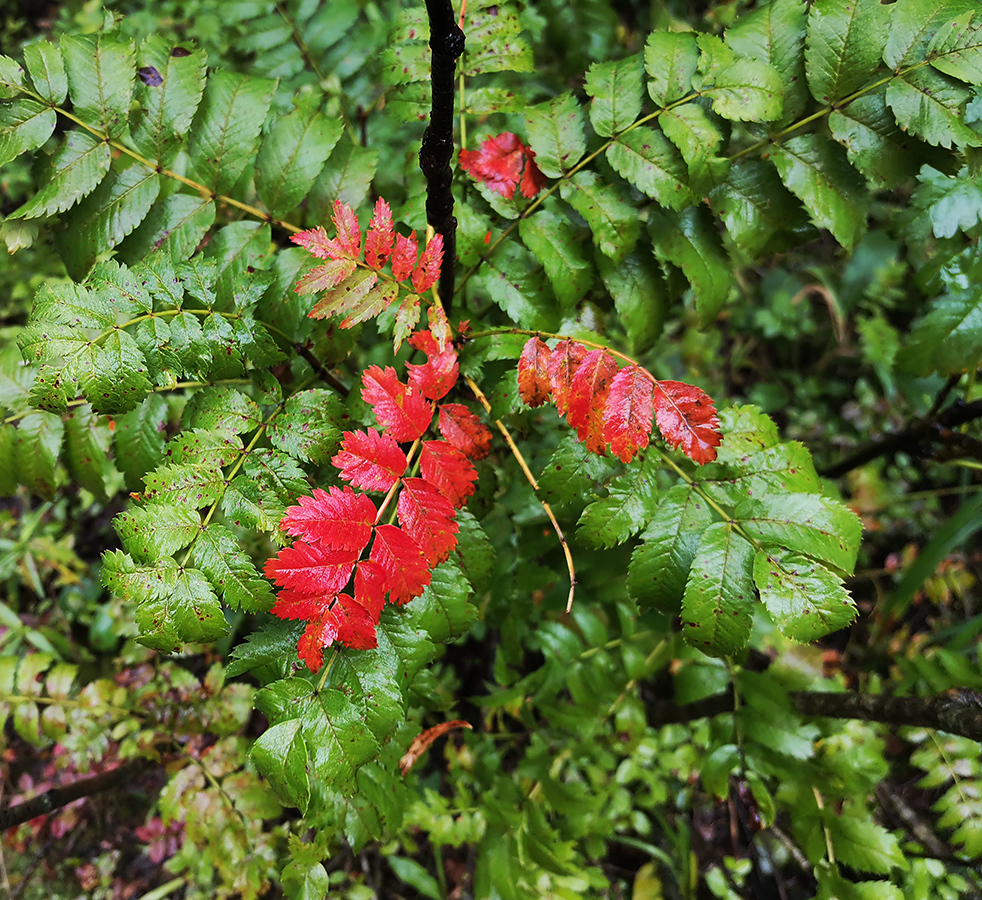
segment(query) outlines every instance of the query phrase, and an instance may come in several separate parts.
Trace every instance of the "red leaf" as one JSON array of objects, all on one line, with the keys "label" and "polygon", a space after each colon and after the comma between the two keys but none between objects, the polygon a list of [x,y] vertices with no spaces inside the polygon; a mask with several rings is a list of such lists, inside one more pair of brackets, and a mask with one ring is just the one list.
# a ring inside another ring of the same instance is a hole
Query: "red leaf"
[{"label": "red leaf", "polygon": [[311,542],[318,542],[331,549],[361,551],[368,543],[377,513],[375,505],[367,495],[355,493],[349,486],[343,488],[331,487],[326,491],[314,488],[311,496],[303,496],[298,499],[298,505],[289,507],[280,525],[288,533]]},{"label": "red leaf", "polygon": [[458,526],[455,520],[456,514],[454,507],[444,494],[428,481],[418,478],[406,478],[403,483],[397,506],[399,521],[405,532],[415,539],[422,548],[428,564],[432,567],[444,561],[456,545]]},{"label": "red leaf", "polygon": [[327,247],[329,240],[323,227],[318,226],[314,228],[299,232],[291,236],[291,241],[305,248],[313,255],[321,259],[333,258]]},{"label": "red leaf", "polygon": [[290,596],[290,600],[299,599],[299,595],[317,596],[322,595],[333,596],[340,592],[347,583],[359,554],[358,551],[329,549],[319,545],[312,545],[301,541],[280,550],[276,557],[267,560],[264,573],[279,586],[296,591],[297,597]]},{"label": "red leaf", "polygon": [[606,350],[596,349],[586,354],[572,377],[567,402],[567,420],[577,431],[578,438],[594,453],[605,455],[606,443],[603,439],[603,411],[611,381],[618,371],[618,367],[612,356]]},{"label": "red leaf", "polygon": [[335,239],[328,239],[325,230],[320,227],[295,234],[291,239],[319,258],[339,259],[344,258],[355,260],[360,256],[360,248],[361,236],[357,218],[351,208],[340,200],[335,200],[332,219],[337,232]]},{"label": "red leaf", "polygon": [[325,608],[320,618],[310,621],[304,633],[298,641],[298,656],[307,666],[310,671],[315,672],[319,670],[323,663],[323,652],[324,648],[331,645],[338,635],[339,625],[337,618],[331,609]]},{"label": "red leaf", "polygon": [[347,594],[340,594],[331,610],[338,624],[336,640],[344,645],[354,649],[371,649],[377,647],[376,619],[372,617],[368,610]]},{"label": "red leaf", "polygon": [[698,387],[676,381],[655,381],[653,395],[656,424],[667,443],[675,449],[679,449],[696,463],[703,464],[714,461],[717,455],[716,447],[721,443],[720,425],[712,399]]},{"label": "red leaf", "polygon": [[391,436],[379,434],[374,428],[361,432],[344,432],[341,450],[332,460],[332,464],[340,470],[340,477],[359,489],[386,491],[404,474],[407,464],[406,456]]},{"label": "red leaf", "polygon": [[418,251],[416,234],[414,231],[408,238],[398,234],[395,239],[395,247],[392,259],[392,272],[395,279],[400,282],[408,278],[413,272],[416,265]]},{"label": "red leaf", "polygon": [[559,413],[565,415],[567,410],[568,396],[573,375],[587,352],[583,346],[573,340],[567,339],[559,342],[551,352],[548,364],[548,370],[553,398]]},{"label": "red leaf", "polygon": [[362,396],[366,403],[372,406],[377,420],[386,433],[397,441],[413,441],[425,432],[432,418],[432,409],[417,386],[400,383],[393,367],[381,369],[377,366],[371,366],[363,372]]},{"label": "red leaf", "polygon": [[[486,139],[477,151],[462,150],[459,155],[460,166],[476,181],[485,183],[489,189],[498,193],[508,199],[512,198],[521,178],[522,195],[532,198],[544,184],[544,177],[534,162],[534,152],[523,144],[515,134],[506,132]],[[525,165],[525,176],[521,177],[523,164]]]},{"label": "red leaf", "polygon": [[456,350],[450,345],[446,345],[442,351],[430,331],[413,333],[408,340],[411,346],[426,353],[428,360],[424,365],[407,364],[409,382],[417,388],[428,399],[439,400],[449,392],[456,383],[459,372]]},{"label": "red leaf", "polygon": [[474,491],[477,472],[472,463],[457,449],[444,441],[427,441],[422,444],[420,454],[420,465],[423,478],[438,488],[450,501],[456,507],[460,507]]},{"label": "red leaf", "polygon": [[365,242],[365,262],[370,268],[378,270],[382,267],[392,252],[395,238],[391,209],[384,199],[379,198],[376,203],[373,217],[370,223]]},{"label": "red leaf", "polygon": [[298,280],[294,289],[296,293],[303,295],[333,289],[342,283],[354,273],[356,266],[355,260],[345,259],[339,259],[317,266]]},{"label": "red leaf", "polygon": [[421,294],[428,290],[438,281],[443,255],[443,236],[435,233],[428,243],[421,256],[412,277],[413,288],[416,293]]},{"label": "red leaf", "polygon": [[302,590],[281,589],[270,611],[272,615],[285,620],[311,620],[319,616],[323,608],[329,605],[335,595],[329,595],[309,594]]},{"label": "red leaf", "polygon": [[388,578],[383,569],[378,563],[368,559],[363,559],[358,562],[355,573],[354,584],[354,599],[367,610],[372,617],[377,621],[385,602],[385,595],[389,588]]},{"label": "red leaf", "polygon": [[641,367],[634,365],[620,370],[615,376],[611,384],[603,414],[604,420],[602,438],[605,443],[610,443],[612,451],[625,463],[629,463],[639,451],[648,445],[653,422],[653,384],[651,376]]},{"label": "red leaf", "polygon": [[378,563],[387,576],[390,587],[389,602],[401,605],[419,595],[430,581],[431,576],[424,552],[417,541],[400,528],[392,525],[381,525],[376,528],[376,534],[371,553],[371,560]]},{"label": "red leaf", "polygon": [[532,337],[525,345],[518,361],[518,387],[521,398],[530,407],[541,406],[550,396],[552,391],[549,373],[550,349],[539,337]]},{"label": "red leaf", "polygon": [[492,440],[492,433],[469,408],[461,404],[442,404],[439,409],[439,429],[444,439],[459,450],[469,459],[483,459],[489,454]]}]

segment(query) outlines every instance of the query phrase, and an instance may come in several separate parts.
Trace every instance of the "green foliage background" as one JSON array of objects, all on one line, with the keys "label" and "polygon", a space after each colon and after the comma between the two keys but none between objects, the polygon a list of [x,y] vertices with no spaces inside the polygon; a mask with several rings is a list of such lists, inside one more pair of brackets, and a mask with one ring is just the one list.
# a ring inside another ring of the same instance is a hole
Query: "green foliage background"
[{"label": "green foliage background", "polygon": [[[503,444],[480,467],[479,491],[462,516],[459,548],[413,604],[383,613],[377,650],[337,652],[322,680],[296,664],[297,627],[267,615],[275,596],[260,567],[287,540],[277,525],[287,505],[337,476],[328,464],[345,429],[374,422],[355,389],[366,365],[404,364],[410,348],[392,354],[393,315],[348,330],[306,317],[313,300],[291,289],[313,262],[288,235],[328,221],[336,198],[361,211],[384,195],[403,229],[425,229],[425,186],[415,159],[430,100],[426,12],[408,3],[289,0],[66,3],[53,21],[5,19],[0,73],[1,236],[9,252],[0,269],[0,580],[0,717],[9,740],[3,796],[26,795],[121,760],[150,758],[129,806],[95,799],[6,834],[3,877],[22,897],[155,891],[155,896],[706,897],[896,898],[978,896],[982,822],[977,744],[965,738],[891,724],[799,716],[791,691],[816,690],[916,696],[978,689],[978,559],[968,542],[979,526],[977,425],[927,434],[832,481],[818,474],[867,440],[978,396],[982,103],[982,15],[969,0],[772,0],[768,3],[468,3],[458,99],[460,147],[509,130],[530,144],[549,184],[535,200],[505,199],[457,174],[458,292],[443,304],[477,334],[460,356],[540,478],[537,498]],[[526,337],[513,329],[567,334],[632,353],[657,377],[699,383],[719,404],[724,436],[718,461],[698,468],[657,442],[631,465],[587,454],[552,412],[519,407],[514,365]],[[474,729],[438,742],[404,779],[397,762],[421,729],[461,717]],[[565,560],[539,499],[555,507],[577,562],[577,601],[567,617]],[[736,704],[674,722],[667,709],[731,693]]]}]

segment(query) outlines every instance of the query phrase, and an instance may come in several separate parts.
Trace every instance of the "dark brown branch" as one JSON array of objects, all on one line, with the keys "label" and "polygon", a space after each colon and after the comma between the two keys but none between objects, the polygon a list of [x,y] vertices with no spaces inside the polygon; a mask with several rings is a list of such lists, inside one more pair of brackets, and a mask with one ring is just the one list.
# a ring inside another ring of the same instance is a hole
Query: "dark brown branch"
[{"label": "dark brown branch", "polygon": [[836,478],[877,458],[902,452],[917,456],[929,456],[937,443],[943,445],[964,444],[961,434],[954,440],[952,429],[968,422],[982,417],[982,400],[969,403],[957,401],[940,412],[935,412],[915,421],[899,432],[868,444],[845,459],[823,470],[821,474],[825,477]]},{"label": "dark brown branch", "polygon": [[444,252],[439,285],[440,298],[445,304],[450,302],[454,288],[456,252],[455,245],[456,220],[453,214],[452,171],[455,86],[454,82],[456,62],[464,50],[464,34],[455,21],[451,0],[425,0],[430,26],[431,70],[431,101],[430,120],[424,133],[419,154],[420,167],[427,181],[426,213],[428,222],[443,239]]},{"label": "dark brown branch", "polygon": [[86,778],[80,779],[63,787],[52,789],[23,803],[0,810],[0,833],[42,815],[60,808],[77,799],[91,795],[120,786],[128,785],[139,774],[152,765],[151,761],[143,758],[126,762],[114,769]]},{"label": "dark brown branch", "polygon": [[[911,697],[892,697],[887,695],[826,692],[792,692],[790,696],[798,712],[805,716],[857,719],[901,726],[927,727],[982,742],[982,694],[964,689],[954,689],[946,693],[927,698]],[[656,725],[684,722],[734,711],[734,695],[730,692],[718,694],[689,704],[662,703],[649,710],[649,724]]]}]

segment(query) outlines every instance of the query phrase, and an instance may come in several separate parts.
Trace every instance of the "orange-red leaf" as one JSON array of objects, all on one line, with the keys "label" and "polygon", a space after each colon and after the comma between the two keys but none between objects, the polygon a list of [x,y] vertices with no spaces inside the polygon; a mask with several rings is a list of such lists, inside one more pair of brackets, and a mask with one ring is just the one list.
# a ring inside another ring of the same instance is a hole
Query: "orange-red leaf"
[{"label": "orange-red leaf", "polygon": [[407,364],[408,379],[427,399],[438,400],[447,394],[455,384],[459,373],[457,355],[452,345],[445,345],[442,351],[430,331],[412,333],[409,339],[410,345],[416,349],[425,352],[428,358],[424,365]]},{"label": "orange-red leaf", "polygon": [[323,648],[330,646],[338,635],[339,623],[331,609],[324,608],[319,618],[310,621],[305,631],[298,641],[298,656],[307,666],[310,671],[315,672],[319,670],[323,663]]},{"label": "orange-red leaf", "polygon": [[676,381],[655,381],[653,394],[655,421],[666,442],[675,449],[679,449],[696,463],[703,464],[711,462],[717,457],[716,447],[721,443],[720,425],[712,399],[698,387]]},{"label": "orange-red leaf", "polygon": [[450,501],[456,507],[460,507],[474,491],[477,472],[472,463],[457,449],[444,441],[424,441],[420,451],[420,465],[423,478],[436,486]]},{"label": "orange-red leaf", "polygon": [[586,349],[580,344],[569,339],[558,342],[549,355],[548,370],[552,394],[557,409],[561,414],[565,415],[567,411],[567,405],[569,392],[573,375],[587,353]]},{"label": "orange-red leaf", "polygon": [[333,600],[337,592],[330,594],[324,594],[308,593],[303,590],[282,589],[277,596],[276,601],[270,609],[271,614],[285,620],[311,620],[319,616],[323,608]]},{"label": "orange-red leaf", "polygon": [[377,366],[370,366],[362,375],[363,384],[362,395],[365,402],[371,406],[380,425],[386,433],[397,441],[413,441],[425,432],[432,418],[432,408],[416,385],[400,383],[393,367],[382,369]]},{"label": "orange-red leaf", "polygon": [[454,720],[431,727],[415,737],[399,763],[401,773],[404,778],[418,759],[436,739],[454,728],[462,728],[473,729],[469,722],[462,720]]},{"label": "orange-red leaf", "polygon": [[301,277],[296,283],[295,292],[302,295],[333,289],[342,283],[354,273],[356,266],[355,261],[350,259],[337,259],[316,267]]},{"label": "orange-red leaf", "polygon": [[395,235],[392,216],[390,207],[384,199],[378,198],[365,240],[365,262],[371,268],[377,270],[381,268],[392,253],[395,239]]},{"label": "orange-red leaf", "polygon": [[323,227],[317,227],[302,231],[291,236],[291,241],[301,246],[314,256],[323,259],[333,258],[333,254],[328,249],[329,240]]},{"label": "orange-red leaf", "polygon": [[612,356],[606,350],[596,349],[587,353],[573,374],[567,399],[567,420],[577,431],[578,438],[594,453],[605,455],[606,443],[602,438],[604,406],[611,382],[619,369]]},{"label": "orange-red leaf", "polygon": [[433,567],[444,561],[456,545],[458,528],[455,509],[447,497],[428,481],[418,478],[405,478],[397,505],[399,522],[406,533],[415,539],[422,549],[429,565]]},{"label": "orange-red leaf", "polygon": [[395,279],[400,282],[408,278],[414,271],[417,259],[418,249],[416,232],[412,232],[408,238],[401,235],[396,235],[394,252],[392,258],[392,272]]},{"label": "orange-red leaf", "polygon": [[339,200],[334,201],[332,220],[337,231],[335,239],[328,239],[325,230],[320,227],[301,232],[292,236],[291,240],[300,245],[319,258],[339,259],[343,258],[357,260],[361,251],[361,236],[357,218],[350,206]]},{"label": "orange-red leaf", "polygon": [[428,243],[421,256],[412,277],[413,288],[416,293],[421,294],[428,290],[438,281],[443,257],[443,236],[435,233]]},{"label": "orange-red leaf", "polygon": [[374,503],[364,494],[356,494],[349,486],[343,488],[331,487],[326,491],[314,488],[311,496],[301,496],[298,500],[298,505],[289,507],[280,524],[287,533],[313,543],[318,542],[331,549],[361,551],[368,543],[377,513]]},{"label": "orange-red leaf", "polygon": [[430,581],[431,576],[424,552],[418,543],[402,529],[392,525],[381,525],[376,528],[376,536],[372,546],[371,560],[379,564],[388,579],[390,589],[389,598],[391,602],[401,605],[419,595]]},{"label": "orange-red leaf", "polygon": [[332,612],[338,624],[336,640],[348,647],[355,649],[372,649],[377,647],[376,618],[372,617],[369,611],[347,594],[340,594],[332,608]]},{"label": "orange-red leaf", "polygon": [[461,404],[450,403],[441,405],[439,409],[438,427],[444,439],[470,459],[483,459],[490,452],[492,433],[469,408]]},{"label": "orange-red leaf", "polygon": [[[475,181],[485,183],[488,188],[510,200],[514,195],[515,189],[520,184],[522,194],[530,199],[544,186],[545,180],[534,161],[535,153],[513,133],[506,132],[486,139],[476,151],[462,150],[459,155],[459,164]],[[523,164],[525,168],[524,178],[522,174]]]},{"label": "orange-red leaf", "polygon": [[408,459],[391,436],[378,433],[374,428],[364,431],[344,433],[341,448],[332,460],[332,464],[340,470],[340,477],[358,488],[366,490],[388,491],[405,472]]},{"label": "orange-red leaf", "polygon": [[653,380],[645,370],[635,364],[619,370],[611,383],[604,410],[602,440],[610,445],[613,452],[625,463],[630,462],[639,451],[648,445],[653,422]]},{"label": "orange-red leaf", "polygon": [[533,337],[527,341],[519,358],[517,372],[519,393],[523,401],[531,407],[540,406],[548,399],[552,391],[549,373],[550,349],[539,337]]},{"label": "orange-red leaf", "polygon": [[282,548],[276,556],[265,563],[265,574],[277,584],[297,593],[288,595],[290,601],[299,599],[300,595],[318,595],[333,596],[340,592],[349,580],[359,552],[350,550],[337,550],[298,541],[290,547]]},{"label": "orange-red leaf", "polygon": [[389,588],[388,578],[380,564],[369,559],[363,559],[357,563],[354,581],[354,599],[366,609],[377,622],[385,601],[385,596]]}]

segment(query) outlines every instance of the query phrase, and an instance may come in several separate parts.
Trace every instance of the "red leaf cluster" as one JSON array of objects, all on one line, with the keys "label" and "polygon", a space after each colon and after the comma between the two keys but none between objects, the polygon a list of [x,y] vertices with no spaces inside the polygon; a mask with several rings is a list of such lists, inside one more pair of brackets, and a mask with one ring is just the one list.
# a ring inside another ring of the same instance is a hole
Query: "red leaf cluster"
[{"label": "red leaf cluster", "polygon": [[[322,666],[324,649],[335,643],[358,649],[376,647],[376,627],[386,600],[401,605],[419,595],[430,581],[432,569],[447,559],[457,544],[456,511],[473,491],[477,473],[470,460],[488,455],[492,433],[465,405],[450,403],[439,406],[438,427],[445,440],[419,441],[433,425],[437,404],[453,387],[458,377],[457,355],[439,315],[431,315],[431,326],[436,327],[442,342],[430,331],[414,333],[408,342],[427,356],[426,363],[410,366],[408,383],[400,381],[394,369],[372,366],[362,374],[362,397],[373,409],[379,427],[344,433],[340,450],[332,460],[346,486],[315,490],[286,511],[280,526],[297,541],[266,562],[265,572],[281,589],[271,612],[281,618],[308,622],[298,645],[298,656],[314,672]],[[389,244],[369,234],[365,248],[376,265],[387,255]],[[354,232],[341,220],[335,244],[346,252],[354,247]],[[381,516],[397,490],[396,516],[400,525],[380,524]],[[421,477],[406,476],[414,450],[419,447]],[[380,507],[364,491],[389,492]],[[384,222],[385,209],[376,208],[376,218]],[[408,453],[400,444],[415,442]],[[398,240],[390,243],[398,254]]]},{"label": "red leaf cluster", "polygon": [[612,355],[603,349],[589,350],[571,339],[561,340],[552,350],[537,336],[527,342],[518,362],[518,386],[521,397],[529,406],[538,406],[551,396],[559,412],[565,416],[589,450],[604,456],[607,445],[626,464],[649,443],[652,425],[656,423],[665,441],[700,465],[714,461],[721,440],[720,425],[712,399],[698,387],[675,381],[658,381],[637,364],[619,368]]},{"label": "red leaf cluster", "polygon": [[461,150],[459,156],[460,165],[475,181],[484,183],[490,189],[510,200],[518,186],[523,197],[532,198],[546,185],[545,177],[535,162],[535,153],[513,133],[505,132],[486,139],[476,151]]}]

